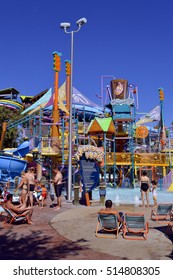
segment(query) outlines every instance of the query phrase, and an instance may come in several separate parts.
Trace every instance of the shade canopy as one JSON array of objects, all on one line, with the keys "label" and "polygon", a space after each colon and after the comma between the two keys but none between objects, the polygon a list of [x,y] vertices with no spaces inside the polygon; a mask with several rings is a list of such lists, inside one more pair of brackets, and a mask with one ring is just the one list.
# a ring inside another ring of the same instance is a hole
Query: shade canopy
[{"label": "shade canopy", "polygon": [[100,118],[96,117],[90,124],[88,128],[88,133],[92,134],[97,133],[101,133],[106,132],[108,134],[115,134],[116,132],[116,131],[113,121],[111,117],[107,118]]}]

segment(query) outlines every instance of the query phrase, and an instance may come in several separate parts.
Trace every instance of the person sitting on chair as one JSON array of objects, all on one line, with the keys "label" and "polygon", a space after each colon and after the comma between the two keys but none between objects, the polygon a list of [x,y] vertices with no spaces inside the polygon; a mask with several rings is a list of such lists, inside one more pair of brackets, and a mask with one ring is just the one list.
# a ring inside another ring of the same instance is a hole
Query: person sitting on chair
[{"label": "person sitting on chair", "polygon": [[98,211],[100,212],[97,213],[102,214],[106,214],[108,213],[117,215],[118,219],[118,221],[122,223],[123,221],[123,213],[121,212],[119,212],[114,209],[112,209],[112,200],[106,200],[105,204],[105,208],[104,208]]},{"label": "person sitting on chair", "polygon": [[12,198],[13,196],[10,192],[7,196],[7,202],[5,203],[5,207],[10,210],[15,214],[22,214],[26,215],[28,225],[29,224],[31,224],[31,217],[33,213],[33,211],[32,207],[25,207],[18,205],[18,206],[13,204],[12,202]]}]

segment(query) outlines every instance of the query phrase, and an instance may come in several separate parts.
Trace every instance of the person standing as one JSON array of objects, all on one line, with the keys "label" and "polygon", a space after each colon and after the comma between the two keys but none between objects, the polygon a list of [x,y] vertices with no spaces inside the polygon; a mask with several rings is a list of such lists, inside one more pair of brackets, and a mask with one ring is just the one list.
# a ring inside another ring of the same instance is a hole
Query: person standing
[{"label": "person standing", "polygon": [[25,207],[27,206],[28,198],[29,188],[29,184],[28,180],[25,175],[25,173],[23,170],[21,173],[21,178],[22,178],[20,182],[20,183],[15,190],[16,193],[17,191],[17,190],[21,188],[20,201],[20,203],[25,205]]},{"label": "person standing", "polygon": [[149,194],[150,180],[148,176],[147,177],[147,172],[144,170],[141,177],[140,184],[141,194],[142,206],[145,207],[145,197],[147,202],[147,207],[149,207]]},{"label": "person standing", "polygon": [[153,196],[154,206],[157,206],[157,190],[156,192],[157,186],[157,182],[154,180],[151,181],[152,188],[151,186],[151,191]]},{"label": "person standing", "polygon": [[41,207],[44,208],[42,207],[46,206],[46,201],[47,195],[47,193],[48,195],[47,190],[44,184],[41,184]]},{"label": "person standing", "polygon": [[27,174],[26,172],[25,176],[28,180],[29,186],[29,203],[32,208],[33,206],[33,192],[35,188],[35,179],[34,168],[30,167],[32,168],[28,169]]},{"label": "person standing", "polygon": [[55,194],[53,180],[50,180],[49,185],[49,195],[51,200],[51,204],[50,207],[52,208],[55,206],[53,205],[54,197],[55,195],[53,194]]},{"label": "person standing", "polygon": [[58,168],[59,167],[56,167],[52,170],[55,172],[55,176],[53,181],[54,183],[54,188],[57,199],[57,207],[54,209],[59,210],[61,206],[61,195],[63,186],[62,181],[63,177],[62,174]]}]

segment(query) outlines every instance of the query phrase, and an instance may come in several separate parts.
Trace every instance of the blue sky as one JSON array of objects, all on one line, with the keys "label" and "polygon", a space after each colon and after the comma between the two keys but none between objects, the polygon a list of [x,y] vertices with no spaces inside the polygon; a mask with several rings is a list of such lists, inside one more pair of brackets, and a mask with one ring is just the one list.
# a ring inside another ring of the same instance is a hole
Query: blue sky
[{"label": "blue sky", "polygon": [[[74,72],[73,83],[76,88],[93,101],[100,105],[102,101],[95,96],[101,94],[101,77],[111,75],[117,78],[127,79],[129,83],[137,84],[139,92],[139,112],[148,112],[159,104],[158,87],[164,88],[165,95],[164,108],[166,125],[169,126],[173,120],[173,75],[173,19],[172,15],[173,5],[172,0],[109,0],[105,1],[95,0],[68,0],[64,1],[56,0],[43,1],[39,0],[8,0],[0,2],[0,36],[1,40],[0,47],[0,89],[14,87],[23,95],[35,95],[47,88],[53,87],[54,82],[53,61],[52,51],[62,52],[62,70],[59,74],[59,86],[65,81],[65,60],[70,58],[70,35],[65,34],[63,30],[59,28],[60,23],[66,21],[71,23],[72,30],[76,30],[76,21],[82,17],[87,17],[87,22],[78,33],[74,34]],[[105,83],[110,82],[105,79]]]}]

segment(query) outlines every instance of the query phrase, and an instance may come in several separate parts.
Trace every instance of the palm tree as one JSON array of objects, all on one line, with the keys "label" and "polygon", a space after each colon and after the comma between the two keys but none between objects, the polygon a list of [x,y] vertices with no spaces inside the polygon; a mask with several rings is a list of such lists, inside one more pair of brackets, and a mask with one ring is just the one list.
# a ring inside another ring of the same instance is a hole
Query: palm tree
[{"label": "palm tree", "polygon": [[[19,118],[19,111],[15,111],[5,107],[6,106],[0,106],[0,135],[1,137],[2,129],[2,124],[5,122],[11,122]],[[18,129],[16,128],[10,128],[12,129],[7,130],[5,134],[5,137],[3,143],[3,148],[9,148],[18,146],[16,141],[18,137]]]}]

